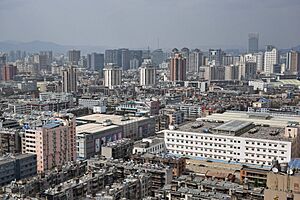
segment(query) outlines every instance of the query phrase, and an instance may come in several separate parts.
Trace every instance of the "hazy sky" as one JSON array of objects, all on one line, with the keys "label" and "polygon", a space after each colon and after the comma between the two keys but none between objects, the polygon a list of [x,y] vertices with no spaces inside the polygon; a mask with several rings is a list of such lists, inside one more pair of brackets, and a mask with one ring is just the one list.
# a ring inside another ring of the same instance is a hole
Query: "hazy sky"
[{"label": "hazy sky", "polygon": [[158,39],[161,48],[182,47],[212,46],[225,45],[247,47],[247,36],[249,32],[260,32],[260,48],[267,44],[272,44],[280,48],[291,47],[300,44],[300,0],[0,0],[0,41],[7,40],[27,41],[38,40],[55,42],[60,44],[93,45],[102,45],[116,47],[129,47],[134,48],[145,47],[158,48]]}]

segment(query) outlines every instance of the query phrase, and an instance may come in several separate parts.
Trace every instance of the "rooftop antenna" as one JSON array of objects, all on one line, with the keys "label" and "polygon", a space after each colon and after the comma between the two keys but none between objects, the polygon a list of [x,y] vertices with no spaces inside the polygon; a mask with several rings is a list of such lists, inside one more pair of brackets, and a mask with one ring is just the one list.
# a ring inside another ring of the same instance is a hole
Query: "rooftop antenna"
[{"label": "rooftop antenna", "polygon": [[150,59],[150,48],[148,44],[148,51],[147,49],[148,59]]},{"label": "rooftop antenna", "polygon": [[157,38],[157,49],[159,49],[159,38]]}]

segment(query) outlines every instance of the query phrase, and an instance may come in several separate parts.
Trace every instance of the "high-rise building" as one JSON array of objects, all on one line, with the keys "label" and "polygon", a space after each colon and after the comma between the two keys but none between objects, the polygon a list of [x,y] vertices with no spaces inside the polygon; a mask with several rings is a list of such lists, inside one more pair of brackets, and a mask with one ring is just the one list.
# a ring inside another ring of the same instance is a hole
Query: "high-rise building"
[{"label": "high-rise building", "polygon": [[122,83],[122,69],[118,66],[116,64],[110,63],[106,65],[103,70],[104,72],[104,85],[110,89],[112,89],[116,86],[120,86]]},{"label": "high-rise building", "polygon": [[264,54],[263,52],[260,52],[252,54],[256,57],[257,71],[259,73],[264,71]]},{"label": "high-rise building", "polygon": [[72,161],[76,161],[76,122],[74,114],[67,114],[67,115],[54,118],[41,127],[36,127],[25,130],[24,134],[22,137],[22,153],[37,154],[37,168],[38,172],[43,172],[43,171],[52,169],[55,167],[60,167],[67,163]]},{"label": "high-rise building", "polygon": [[186,60],[186,66],[188,69],[189,65],[189,56],[190,52],[189,48],[185,47],[181,49],[181,53],[182,55]]},{"label": "high-rise building", "polygon": [[0,54],[0,72],[1,70],[0,76],[0,80],[2,80],[2,69],[6,64],[7,58],[6,54]]},{"label": "high-rise building", "polygon": [[155,85],[156,81],[156,68],[151,64],[151,60],[144,60],[141,67],[140,68],[140,85],[143,86],[148,86]]},{"label": "high-rise building", "polygon": [[121,51],[117,49],[112,49],[108,50],[105,50],[105,64],[113,63],[119,66],[121,66],[122,62],[122,58]]},{"label": "high-rise building", "polygon": [[[143,52],[142,50],[131,50],[129,51],[130,55],[130,61],[134,59],[137,59],[138,61],[138,67],[142,64],[143,58],[142,60]],[[131,67],[130,68],[131,70]]]},{"label": "high-rise building", "polygon": [[222,59],[222,64],[225,66],[233,65],[234,63],[234,56],[230,55],[224,55]]},{"label": "high-rise building", "polygon": [[239,66],[237,65],[228,65],[230,66],[225,66],[225,80],[239,80],[240,78],[239,70]]},{"label": "high-rise building", "polygon": [[121,66],[123,69],[124,70],[128,70],[130,67],[130,53],[129,49],[120,49],[121,53]]},{"label": "high-rise building", "polygon": [[151,54],[151,59],[154,66],[159,66],[162,62],[163,64],[164,58],[164,51],[163,53],[162,49],[158,49],[154,50]]},{"label": "high-rise building", "polygon": [[292,50],[287,53],[286,66],[287,70],[291,73],[294,74],[298,74],[300,70],[300,52],[294,51]]},{"label": "high-rise building", "polygon": [[140,63],[138,59],[136,58],[134,58],[130,60],[130,69],[132,69],[133,70],[138,68],[139,66],[140,68]]},{"label": "high-rise building", "polygon": [[78,65],[79,59],[80,61],[81,54],[80,50],[72,50],[68,51],[68,57],[70,64],[74,65]]},{"label": "high-rise building", "polygon": [[211,74],[210,80],[225,80],[225,67],[223,66],[211,66],[210,69],[210,74],[211,72],[210,76]]},{"label": "high-rise building", "polygon": [[102,73],[104,66],[104,54],[98,53],[91,53],[93,54],[88,54],[87,57],[87,65],[88,69],[92,70],[93,71],[98,71]]},{"label": "high-rise building", "polygon": [[170,80],[173,81],[185,81],[186,79],[186,58],[183,57],[181,53],[175,53],[172,57],[170,61]]},{"label": "high-rise building", "polygon": [[35,54],[34,57],[34,64],[35,62],[38,66],[40,70],[44,70],[47,69],[47,68],[50,64],[48,60],[48,56],[45,54]]},{"label": "high-rise building", "polygon": [[7,81],[13,80],[14,76],[17,75],[17,66],[11,65],[4,65],[1,70],[2,71],[1,75],[2,73],[2,80]]},{"label": "high-rise building", "polygon": [[209,49],[209,53],[208,58],[209,65],[215,65],[217,66],[222,65],[223,58],[223,54],[224,54],[222,50],[220,49]]},{"label": "high-rise building", "polygon": [[189,61],[188,70],[186,71],[191,72],[197,72],[199,71],[199,67],[203,65],[203,53],[198,49],[194,49],[191,53],[190,51],[189,57]]},{"label": "high-rise building", "polygon": [[267,74],[272,74],[274,71],[274,65],[277,65],[279,61],[279,56],[278,51],[274,46],[270,45],[268,45],[266,49],[266,51],[264,57],[264,73]]},{"label": "high-rise building", "polygon": [[70,66],[65,69],[61,71],[62,75],[62,91],[68,93],[77,92],[77,70],[74,66]]},{"label": "high-rise building", "polygon": [[48,66],[52,63],[53,59],[53,52],[51,51],[40,51],[39,55],[40,54],[41,55],[45,55],[46,57],[47,63],[46,63]]},{"label": "high-rise building", "polygon": [[239,64],[240,69],[239,70],[240,74],[240,78],[243,80],[250,80],[255,78],[256,77],[257,67],[257,62],[256,58],[258,58],[253,54],[245,54],[240,56],[240,66]]},{"label": "high-rise building", "polygon": [[87,68],[88,60],[89,59],[87,59],[90,54],[86,55],[88,56],[81,56],[81,58],[78,64],[80,67]]},{"label": "high-rise building", "polygon": [[249,33],[248,38],[248,53],[256,53],[258,52],[258,48],[259,34],[257,33]]}]

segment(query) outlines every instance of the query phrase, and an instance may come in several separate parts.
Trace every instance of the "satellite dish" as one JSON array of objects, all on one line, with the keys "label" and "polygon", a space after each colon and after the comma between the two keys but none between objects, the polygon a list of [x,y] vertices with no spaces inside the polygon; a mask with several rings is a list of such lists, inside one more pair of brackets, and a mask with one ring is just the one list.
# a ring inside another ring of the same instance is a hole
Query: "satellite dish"
[{"label": "satellite dish", "polygon": [[279,172],[278,168],[274,167],[273,166],[272,170],[274,173],[278,173]]},{"label": "satellite dish", "polygon": [[293,175],[294,172],[293,169],[288,169],[287,172],[289,175]]}]

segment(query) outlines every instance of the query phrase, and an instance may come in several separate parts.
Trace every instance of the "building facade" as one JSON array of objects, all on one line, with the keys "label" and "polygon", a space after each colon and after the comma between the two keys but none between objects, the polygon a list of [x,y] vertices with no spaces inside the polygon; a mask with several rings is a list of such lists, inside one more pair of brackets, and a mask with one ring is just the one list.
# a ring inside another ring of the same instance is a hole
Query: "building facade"
[{"label": "building facade", "polygon": [[25,131],[22,137],[22,153],[37,154],[37,168],[38,172],[42,172],[46,170],[51,169],[55,167],[60,167],[68,162],[76,160],[76,128],[75,117],[71,114],[66,115],[58,117],[50,121],[41,127],[37,127],[25,130]]},{"label": "building facade", "polygon": [[112,89],[116,86],[120,86],[122,83],[122,69],[116,65],[111,63],[112,64],[107,64],[104,69],[104,85],[110,89]]},{"label": "building facade", "polygon": [[70,93],[77,92],[77,79],[78,81],[77,74],[77,70],[74,66],[70,66],[60,72],[62,73],[62,91],[66,93]]},{"label": "building facade", "polygon": [[186,79],[186,62],[187,64],[186,58],[184,58],[182,54],[178,53],[175,53],[173,57],[171,58],[170,63],[170,80],[173,81],[185,81]]},{"label": "building facade", "polygon": [[156,81],[156,68],[151,65],[151,63],[148,63],[144,61],[144,62],[140,68],[140,85],[143,86],[151,86],[155,85]]}]

